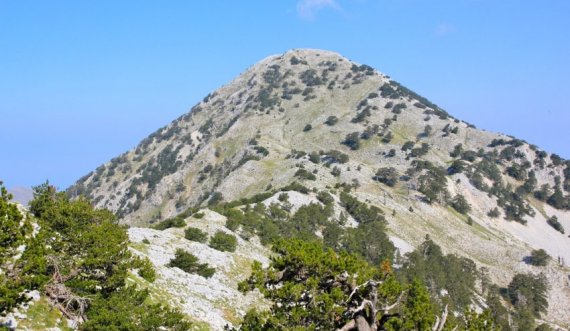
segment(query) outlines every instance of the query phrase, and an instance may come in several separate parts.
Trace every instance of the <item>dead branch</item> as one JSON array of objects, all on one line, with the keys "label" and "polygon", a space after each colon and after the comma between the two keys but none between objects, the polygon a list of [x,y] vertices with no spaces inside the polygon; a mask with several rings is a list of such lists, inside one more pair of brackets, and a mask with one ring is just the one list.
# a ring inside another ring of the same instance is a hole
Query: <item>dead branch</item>
[{"label": "dead branch", "polygon": [[360,312],[365,310],[366,306],[368,306],[371,308],[369,309],[374,309],[373,303],[370,300],[364,299],[359,307],[355,308],[353,311],[353,315],[354,315]]},{"label": "dead branch", "polygon": [[395,303],[391,304],[393,305],[385,306],[379,309],[381,311],[385,314],[387,313],[398,306],[401,302],[403,298],[406,293],[406,291],[403,291],[399,296]]},{"label": "dead branch", "polygon": [[441,318],[437,317],[436,316],[436,321],[433,327],[432,326],[432,331],[442,331],[444,326],[445,325],[448,314],[448,306],[446,305],[442,314]]},{"label": "dead branch", "polygon": [[64,284],[66,281],[74,277],[79,273],[79,269],[72,270],[68,275],[62,276],[60,269],[59,259],[53,256],[48,256],[47,259],[48,263],[54,270],[51,280],[45,287],[44,291],[51,303],[69,319],[81,323],[86,320],[85,312],[89,305],[91,299],[87,297],[82,297],[75,294]]}]

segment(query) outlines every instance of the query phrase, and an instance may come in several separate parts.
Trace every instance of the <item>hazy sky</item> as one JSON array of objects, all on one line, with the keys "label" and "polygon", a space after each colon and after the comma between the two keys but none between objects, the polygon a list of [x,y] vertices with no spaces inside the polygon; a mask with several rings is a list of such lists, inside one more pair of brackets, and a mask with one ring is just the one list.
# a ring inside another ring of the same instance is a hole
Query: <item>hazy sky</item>
[{"label": "hazy sky", "polygon": [[0,178],[7,186],[36,185],[48,179],[62,189],[107,160],[133,147],[144,137],[187,111],[209,92],[226,83],[262,58],[294,48],[318,48],[336,51],[357,62],[369,64],[445,108],[448,112],[481,128],[517,136],[546,150],[570,159],[570,0],[340,0],[146,1],[140,0],[54,1],[0,0]]}]

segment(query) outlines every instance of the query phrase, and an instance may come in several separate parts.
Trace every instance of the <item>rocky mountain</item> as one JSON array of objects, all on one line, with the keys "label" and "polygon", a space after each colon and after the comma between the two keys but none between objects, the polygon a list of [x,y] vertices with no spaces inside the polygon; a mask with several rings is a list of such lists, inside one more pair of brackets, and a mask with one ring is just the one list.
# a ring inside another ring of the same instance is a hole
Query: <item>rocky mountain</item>
[{"label": "rocky mountain", "polygon": [[[294,50],[262,60],[231,82],[208,95],[188,112],[143,140],[136,148],[113,159],[82,178],[67,191],[73,196],[86,195],[98,206],[117,212],[123,223],[131,226],[131,240],[138,244],[147,237],[156,251],[166,250],[173,256],[173,249],[166,244],[183,240],[181,233],[168,234],[145,228],[176,216],[191,207],[205,207],[256,196],[258,202],[279,203],[279,190],[294,191],[302,205],[317,201],[317,192],[328,191],[334,198],[335,219],[347,218],[344,227],[355,226],[338,199],[339,188],[350,186],[355,197],[381,209],[388,223],[388,233],[401,254],[414,250],[428,235],[446,251],[473,259],[478,267],[485,267],[494,283],[504,287],[516,272],[544,273],[550,284],[548,313],[544,320],[567,328],[570,324],[570,267],[570,239],[563,229],[570,229],[570,162],[514,137],[485,131],[454,117],[436,105],[369,66],[353,62],[335,53],[319,50]],[[542,269],[525,262],[533,249],[544,249],[554,260]],[[224,273],[228,302],[235,302],[237,281],[229,276],[234,268],[230,266]],[[157,267],[165,264],[147,248],[136,246],[135,250],[147,255]],[[267,259],[267,253],[243,254],[245,259]],[[222,265],[227,256],[203,257]],[[198,319],[212,321],[198,312],[186,311]],[[250,252],[264,251],[258,243],[246,250]],[[309,189],[296,193],[293,182]],[[216,320],[216,327],[232,319],[227,317]],[[206,248],[197,245],[194,251],[206,253]],[[209,211],[212,221],[222,216]],[[251,203],[243,199],[239,206]]]}]

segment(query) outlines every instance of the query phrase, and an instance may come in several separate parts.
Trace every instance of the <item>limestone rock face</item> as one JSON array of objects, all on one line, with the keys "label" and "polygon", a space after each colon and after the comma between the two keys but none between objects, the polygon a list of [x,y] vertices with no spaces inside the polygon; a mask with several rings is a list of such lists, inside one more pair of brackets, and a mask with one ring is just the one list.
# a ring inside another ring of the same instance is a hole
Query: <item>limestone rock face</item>
[{"label": "limestone rock face", "polygon": [[[258,261],[267,267],[269,252],[262,245],[253,241],[246,241],[238,237],[238,245],[236,251],[232,253],[219,251],[211,248],[206,244],[185,240],[183,229],[173,228],[162,231],[145,228],[130,228],[128,232],[133,245],[132,249],[134,253],[142,257],[148,257],[153,264],[157,272],[157,280],[153,283],[144,285],[150,287],[152,295],[159,297],[171,305],[180,309],[194,320],[208,325],[216,330],[222,330],[224,326],[239,322],[248,310],[254,307],[263,307],[267,304],[259,292],[253,292],[245,295],[238,291],[238,282],[243,280],[248,276],[253,261]],[[179,269],[167,266],[175,252],[179,248],[191,253],[198,257],[201,263],[205,262],[217,270],[211,278],[207,278],[194,274],[189,274]],[[232,232],[224,227],[225,217],[214,212],[206,210],[202,219],[190,218],[186,220],[186,225],[198,228],[212,236],[216,231]],[[135,280],[144,283],[141,279]]]}]

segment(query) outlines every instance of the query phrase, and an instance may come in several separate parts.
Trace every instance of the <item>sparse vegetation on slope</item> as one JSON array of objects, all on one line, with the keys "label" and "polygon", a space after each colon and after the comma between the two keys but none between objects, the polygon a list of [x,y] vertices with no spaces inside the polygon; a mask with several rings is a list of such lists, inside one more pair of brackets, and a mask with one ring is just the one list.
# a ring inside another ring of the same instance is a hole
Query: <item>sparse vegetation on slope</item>
[{"label": "sparse vegetation on slope", "polygon": [[[550,255],[570,260],[570,240],[563,233],[569,218],[570,162],[518,139],[477,129],[472,125],[451,117],[436,105],[366,65],[356,64],[329,51],[295,50],[265,60],[247,70],[233,81],[207,96],[187,114],[148,137],[135,149],[118,157],[81,179],[69,192],[77,196],[85,193],[98,207],[106,207],[120,214],[121,222],[130,225],[155,225],[159,228],[173,227],[163,234],[182,234],[189,215],[172,217],[191,207],[208,207],[227,216],[226,227],[241,239],[270,244],[279,238],[297,238],[320,242],[336,251],[347,250],[372,263],[379,264],[387,246],[369,239],[386,233],[398,237],[406,252],[419,245],[428,232],[447,254],[471,258],[480,266],[489,267],[490,278],[505,286],[513,275],[530,267],[522,262],[530,247],[542,248]],[[364,215],[374,207],[385,212],[378,221],[360,222],[361,213],[350,213],[346,198],[340,197],[343,191],[364,205]],[[562,323],[570,318],[558,305],[553,305],[544,317],[549,322]],[[562,286],[555,280],[564,277],[562,266],[550,263],[547,274],[554,287]],[[499,289],[487,299],[494,302],[504,300]],[[317,200],[320,191],[331,195],[334,202]],[[553,294],[550,299],[570,304],[570,300]],[[289,194],[289,199],[277,199],[280,189]],[[302,192],[304,199],[291,192]]]}]

